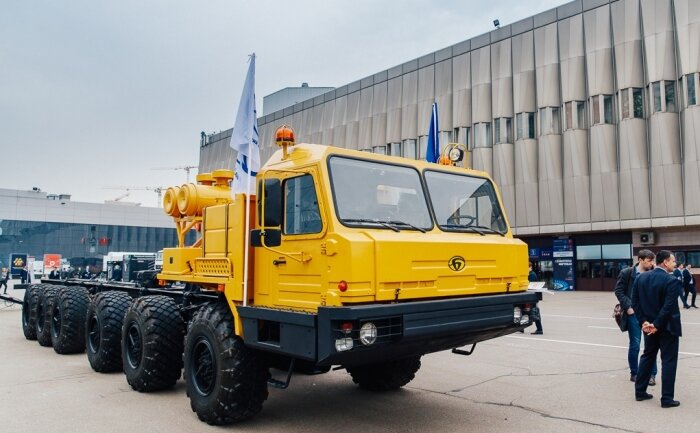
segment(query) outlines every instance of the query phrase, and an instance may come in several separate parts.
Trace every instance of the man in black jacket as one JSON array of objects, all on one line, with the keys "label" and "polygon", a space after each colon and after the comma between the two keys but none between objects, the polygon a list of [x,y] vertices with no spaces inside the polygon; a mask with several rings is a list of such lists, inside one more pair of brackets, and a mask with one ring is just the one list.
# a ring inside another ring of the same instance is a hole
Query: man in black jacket
[{"label": "man in black jacket", "polygon": [[642,323],[642,331],[645,335],[645,347],[640,362],[635,388],[635,396],[637,401],[647,400],[654,397],[646,392],[653,364],[659,349],[661,354],[663,376],[662,385],[661,408],[678,407],[681,403],[674,399],[674,392],[679,346],[679,339],[682,334],[680,315],[677,298],[682,283],[669,274],[673,272],[675,265],[675,258],[671,251],[663,250],[656,253],[656,269],[640,275],[633,284],[632,297],[632,305],[639,323]]},{"label": "man in black jacket", "polygon": [[[694,278],[691,270],[692,266],[689,262],[685,268],[682,272],[683,278],[684,304],[688,308],[698,308],[696,305],[696,291]],[[688,298],[689,294],[692,294],[691,304],[688,307]]]},{"label": "man in black jacket", "polygon": [[[641,336],[641,327],[637,321],[634,310],[632,307],[632,287],[636,277],[645,272],[653,269],[655,256],[653,252],[647,249],[643,249],[637,253],[638,261],[637,265],[623,269],[618,276],[615,288],[615,294],[626,316],[629,340],[628,357],[628,362],[630,370],[630,381],[635,382],[637,377]],[[656,383],[655,377],[658,369],[654,360],[651,377],[649,380],[649,385],[654,386]]]}]

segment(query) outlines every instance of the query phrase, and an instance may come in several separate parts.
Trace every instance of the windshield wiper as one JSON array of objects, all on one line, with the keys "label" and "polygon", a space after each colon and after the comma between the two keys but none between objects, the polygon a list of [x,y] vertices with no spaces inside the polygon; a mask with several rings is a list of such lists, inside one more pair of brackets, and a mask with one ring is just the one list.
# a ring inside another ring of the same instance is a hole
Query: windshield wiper
[{"label": "windshield wiper", "polygon": [[424,229],[411,224],[400,220],[391,220],[386,223],[398,225],[403,225],[419,231],[426,234],[426,230]]},{"label": "windshield wiper", "polygon": [[399,231],[401,230],[394,226],[389,223],[374,219],[368,219],[357,218],[353,219],[342,219],[342,221],[352,223],[369,223],[381,225],[392,230],[396,232],[401,232]]},{"label": "windshield wiper", "polygon": [[456,224],[442,224],[441,227],[456,229],[467,231],[472,231],[477,233],[483,236],[487,233],[492,234],[498,234],[505,237],[505,233],[483,226],[464,225]]}]

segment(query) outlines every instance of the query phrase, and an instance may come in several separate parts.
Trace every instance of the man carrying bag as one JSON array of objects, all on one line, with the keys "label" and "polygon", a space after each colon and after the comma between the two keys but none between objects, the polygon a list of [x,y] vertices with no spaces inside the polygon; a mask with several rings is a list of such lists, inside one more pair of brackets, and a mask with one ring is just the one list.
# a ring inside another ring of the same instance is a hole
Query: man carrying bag
[{"label": "man carrying bag", "polygon": [[[632,287],[636,277],[642,273],[654,268],[654,263],[655,255],[651,250],[643,249],[638,252],[638,262],[636,266],[628,267],[622,270],[618,276],[615,288],[615,293],[622,311],[621,323],[625,323],[629,338],[628,358],[628,362],[630,370],[630,381],[635,382],[638,371],[641,334],[641,327],[635,315],[635,311],[632,307]],[[657,373],[656,361],[654,360],[651,377],[648,385],[653,386],[656,384],[655,377]],[[624,326],[620,325],[621,329],[624,333]]]}]

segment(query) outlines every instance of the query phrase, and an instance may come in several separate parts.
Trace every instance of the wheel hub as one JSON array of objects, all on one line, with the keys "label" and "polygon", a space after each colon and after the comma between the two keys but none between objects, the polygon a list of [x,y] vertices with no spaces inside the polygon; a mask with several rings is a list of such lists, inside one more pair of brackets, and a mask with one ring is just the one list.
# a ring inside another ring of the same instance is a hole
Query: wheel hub
[{"label": "wheel hub", "polygon": [[127,360],[131,368],[137,369],[141,362],[143,349],[142,344],[142,338],[139,327],[136,323],[132,322],[129,326],[127,334],[126,350]]},{"label": "wheel hub", "polygon": [[51,326],[51,330],[52,334],[56,339],[60,336],[62,324],[60,309],[57,304],[53,309],[52,313]]},{"label": "wheel hub", "polygon": [[101,340],[100,331],[100,326],[99,321],[96,315],[89,318],[88,325],[88,344],[90,352],[97,353],[99,350]]},{"label": "wheel hub", "polygon": [[216,380],[216,358],[211,343],[206,338],[200,337],[195,343],[191,350],[192,367],[190,376],[195,388],[197,392],[203,396],[207,396],[213,391]]}]

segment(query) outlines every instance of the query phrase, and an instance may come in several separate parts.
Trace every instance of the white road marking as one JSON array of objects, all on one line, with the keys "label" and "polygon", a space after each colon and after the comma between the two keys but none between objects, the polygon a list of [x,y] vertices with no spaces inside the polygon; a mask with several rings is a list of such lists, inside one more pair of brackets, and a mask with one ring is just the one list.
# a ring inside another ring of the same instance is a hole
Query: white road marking
[{"label": "white road marking", "polygon": [[[608,321],[612,320],[612,314],[608,317],[603,318],[599,317],[581,316],[564,315],[548,314],[543,314],[543,317],[547,318],[548,317],[555,317],[566,318],[579,319],[602,320]],[[693,325],[695,326],[700,325],[700,322],[690,322],[682,321],[682,325]],[[617,329],[616,327],[611,329]]]},{"label": "white road marking", "polygon": [[[628,350],[628,346],[611,345],[595,343],[580,342],[576,341],[562,340],[549,339],[537,337],[518,336],[512,335],[508,335],[507,338],[522,339],[534,341],[544,341],[557,343],[579,345],[588,346],[603,347],[621,349]],[[693,356],[700,356],[700,353],[686,352],[679,351],[679,354]]]}]

